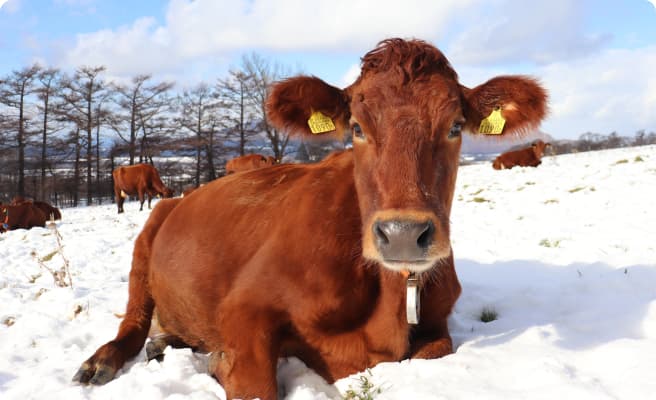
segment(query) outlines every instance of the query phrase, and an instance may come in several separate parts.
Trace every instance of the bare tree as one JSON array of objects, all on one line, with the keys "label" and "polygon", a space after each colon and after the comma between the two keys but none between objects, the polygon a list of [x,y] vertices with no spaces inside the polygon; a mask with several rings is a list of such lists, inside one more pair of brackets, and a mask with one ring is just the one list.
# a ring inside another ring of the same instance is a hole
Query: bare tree
[{"label": "bare tree", "polygon": [[57,107],[62,106],[52,100],[61,93],[61,89],[59,80],[61,76],[60,71],[54,68],[46,68],[39,71],[38,78],[40,85],[36,90],[37,96],[41,103],[38,107],[40,113],[42,117],[41,146],[41,153],[39,161],[40,175],[40,180],[39,195],[40,199],[45,200],[46,195],[45,191],[46,187],[46,172],[48,165],[48,136],[53,133],[57,132],[61,128],[61,124],[57,124],[54,128],[52,127],[51,114],[57,115]]},{"label": "bare tree", "polygon": [[220,102],[217,97],[216,92],[205,83],[201,83],[190,90],[185,90],[178,100],[180,108],[180,116],[177,121],[182,127],[195,136],[194,144],[196,156],[196,168],[194,182],[196,186],[200,185],[201,177],[203,152],[205,153],[208,172],[208,180],[215,179],[217,175],[214,149],[216,132],[220,127],[219,120],[216,114],[220,106]]},{"label": "bare tree", "polygon": [[[173,87],[173,82],[150,83],[152,75],[139,75],[133,78],[130,86],[122,85],[114,85],[116,95],[116,102],[120,110],[112,125],[117,134],[128,144],[129,162],[133,166],[136,156],[139,130],[143,135],[141,142],[139,158],[143,160],[145,156],[144,151],[146,143],[147,127],[151,120],[155,119],[162,113],[169,110],[171,102],[166,93]],[[126,130],[129,137],[123,136]]]},{"label": "bare tree", "polygon": [[[94,156],[93,149],[93,138],[94,128],[102,120],[96,115],[100,109],[98,106],[101,100],[106,98],[106,86],[100,75],[106,68],[103,66],[91,67],[85,66],[77,69],[73,77],[64,79],[61,84],[64,89],[63,96],[67,109],[66,113],[79,129],[86,132],[86,178],[87,204],[91,204],[93,196],[92,184],[93,186],[92,173]],[[79,132],[77,136],[79,140]]]},{"label": "bare tree", "polygon": [[25,150],[28,133],[26,129],[28,119],[26,112],[27,98],[34,93],[34,81],[42,68],[35,64],[18,71],[13,71],[10,76],[0,82],[0,102],[10,109],[13,117],[4,123],[9,125],[11,130],[14,130],[17,150],[18,178],[16,190],[17,194],[21,196],[25,196]]},{"label": "bare tree", "polygon": [[290,75],[289,71],[285,71],[279,64],[272,64],[267,60],[255,53],[250,54],[242,59],[242,67],[245,74],[253,79],[254,83],[253,89],[251,93],[251,100],[255,106],[254,109],[256,117],[260,122],[260,126],[270,143],[275,157],[278,161],[282,160],[289,141],[289,136],[279,131],[269,124],[265,105],[271,84],[276,81]]},{"label": "bare tree", "polygon": [[228,77],[219,80],[216,87],[217,93],[224,107],[225,113],[225,123],[229,128],[231,136],[236,136],[237,140],[237,150],[240,156],[245,155],[245,148],[250,138],[258,134],[257,125],[254,120],[255,108],[259,105],[254,102],[255,81],[253,77],[240,70],[231,70]]}]

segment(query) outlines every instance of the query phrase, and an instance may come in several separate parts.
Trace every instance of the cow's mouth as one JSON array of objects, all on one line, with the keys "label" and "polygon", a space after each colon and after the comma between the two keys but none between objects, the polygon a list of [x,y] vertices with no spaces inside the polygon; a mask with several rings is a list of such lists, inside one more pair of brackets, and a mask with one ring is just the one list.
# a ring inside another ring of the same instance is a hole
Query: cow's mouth
[{"label": "cow's mouth", "polygon": [[437,263],[439,259],[435,259],[415,260],[409,261],[403,260],[385,259],[380,261],[382,265],[386,268],[394,271],[401,272],[407,271],[411,273],[419,273],[427,271],[433,268]]}]

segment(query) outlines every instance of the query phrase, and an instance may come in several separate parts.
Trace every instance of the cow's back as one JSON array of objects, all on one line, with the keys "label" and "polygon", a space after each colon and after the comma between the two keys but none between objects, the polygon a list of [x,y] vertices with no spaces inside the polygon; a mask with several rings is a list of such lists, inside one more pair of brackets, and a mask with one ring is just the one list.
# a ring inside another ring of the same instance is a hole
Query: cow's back
[{"label": "cow's back", "polygon": [[151,186],[150,181],[152,183],[155,172],[154,167],[146,164],[137,164],[139,165],[117,167],[113,172],[114,182],[116,188],[118,188],[129,194],[135,194],[139,188],[147,188]]}]

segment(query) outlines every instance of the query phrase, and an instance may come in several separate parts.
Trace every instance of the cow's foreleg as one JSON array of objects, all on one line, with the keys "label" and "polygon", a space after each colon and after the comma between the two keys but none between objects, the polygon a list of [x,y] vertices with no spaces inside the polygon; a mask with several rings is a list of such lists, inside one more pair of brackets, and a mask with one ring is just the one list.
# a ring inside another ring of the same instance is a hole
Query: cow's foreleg
[{"label": "cow's foreleg", "polygon": [[[234,398],[272,400],[277,399],[276,369],[280,346],[276,328],[270,316],[275,314],[270,311],[248,311],[245,306],[223,308],[230,313],[222,316],[219,329],[221,342],[211,355],[209,368],[211,372],[224,388],[229,399]],[[244,334],[249,331],[253,334]]]},{"label": "cow's foreleg", "polygon": [[151,239],[149,231],[145,228],[136,240],[129,280],[129,297],[125,316],[120,325],[116,338],[102,346],[87,360],[83,364],[73,378],[73,381],[88,384],[102,385],[113,379],[117,372],[124,364],[128,360],[137,355],[144,344],[150,327],[154,307],[154,303],[150,290],[148,279],[149,252]]},{"label": "cow's foreleg", "polygon": [[448,332],[446,322],[445,320],[443,326],[436,329],[429,335],[423,335],[414,339],[412,344],[410,358],[427,359],[432,359],[439,358],[452,353],[453,349],[452,340]]}]

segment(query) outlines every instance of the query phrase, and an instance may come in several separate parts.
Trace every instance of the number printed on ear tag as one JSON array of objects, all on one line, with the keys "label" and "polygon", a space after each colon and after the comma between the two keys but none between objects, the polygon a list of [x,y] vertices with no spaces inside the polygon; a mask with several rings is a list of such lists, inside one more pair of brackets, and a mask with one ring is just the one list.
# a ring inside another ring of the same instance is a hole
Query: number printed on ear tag
[{"label": "number printed on ear tag", "polygon": [[334,124],[331,118],[325,115],[319,111],[314,111],[311,115],[308,121],[308,124],[312,133],[315,134],[320,134],[332,131],[336,129]]},{"label": "number printed on ear tag", "polygon": [[502,133],[505,124],[505,120],[501,114],[500,108],[495,108],[490,115],[482,120],[479,129],[479,133],[491,135],[497,135]]}]

